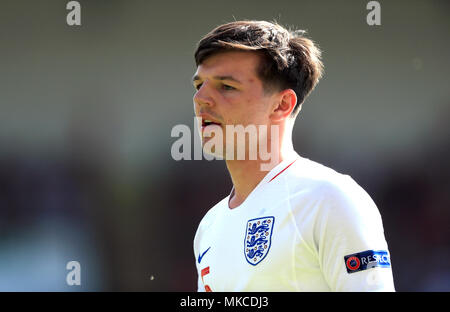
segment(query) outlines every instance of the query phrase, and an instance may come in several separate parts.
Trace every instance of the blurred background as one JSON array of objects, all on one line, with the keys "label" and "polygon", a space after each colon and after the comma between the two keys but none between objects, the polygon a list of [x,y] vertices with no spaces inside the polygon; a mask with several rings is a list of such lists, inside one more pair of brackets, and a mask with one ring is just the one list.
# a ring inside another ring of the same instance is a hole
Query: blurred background
[{"label": "blurred background", "polygon": [[[193,54],[197,41],[216,25],[239,19],[275,20],[284,25],[306,30],[323,50],[325,76],[303,106],[294,133],[295,148],[300,154],[351,176],[372,196],[381,213],[391,254],[395,284],[398,291],[450,291],[450,117],[449,58],[450,1],[381,1],[381,26],[369,26],[366,22],[368,1],[211,1],[81,1],[81,26],[67,26],[67,0],[1,1],[0,13],[0,291],[195,291],[196,275],[192,243],[197,226],[206,211],[229,193],[232,185],[223,161],[174,161],[169,153],[175,140],[170,134],[174,125],[185,124],[193,130],[194,120],[191,78],[196,69]],[[81,286],[68,286],[66,264],[73,259],[81,264]]]}]

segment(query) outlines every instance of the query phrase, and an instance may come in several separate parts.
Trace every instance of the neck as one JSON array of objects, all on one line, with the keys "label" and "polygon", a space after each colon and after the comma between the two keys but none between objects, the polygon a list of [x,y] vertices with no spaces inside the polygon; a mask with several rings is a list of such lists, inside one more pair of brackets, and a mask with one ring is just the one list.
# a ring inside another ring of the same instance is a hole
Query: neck
[{"label": "neck", "polygon": [[[250,194],[267,174],[271,170],[284,160],[294,153],[291,136],[288,136],[283,139],[281,143],[275,151],[271,151],[271,158],[269,161],[260,159],[259,154],[257,160],[226,160],[226,164],[232,180],[234,188],[229,201],[229,206],[231,209],[241,205]],[[260,169],[264,167],[264,171]]]}]

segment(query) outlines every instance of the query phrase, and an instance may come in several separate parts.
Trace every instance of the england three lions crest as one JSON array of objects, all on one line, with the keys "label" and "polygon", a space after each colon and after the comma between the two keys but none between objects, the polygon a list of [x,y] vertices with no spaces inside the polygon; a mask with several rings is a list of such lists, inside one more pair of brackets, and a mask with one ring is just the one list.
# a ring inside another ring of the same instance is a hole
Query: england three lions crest
[{"label": "england three lions crest", "polygon": [[256,265],[262,261],[267,255],[269,251],[271,244],[271,239],[274,223],[274,216],[267,216],[269,217],[264,217],[252,219],[247,222],[246,232],[245,236],[244,245],[244,249],[245,255],[247,262],[252,265]]}]

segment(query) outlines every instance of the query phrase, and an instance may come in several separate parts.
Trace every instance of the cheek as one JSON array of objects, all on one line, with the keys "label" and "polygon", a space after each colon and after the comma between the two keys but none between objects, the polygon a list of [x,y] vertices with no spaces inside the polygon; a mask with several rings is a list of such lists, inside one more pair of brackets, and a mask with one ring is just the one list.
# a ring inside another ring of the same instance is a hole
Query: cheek
[{"label": "cheek", "polygon": [[269,103],[266,98],[262,97],[258,93],[254,92],[255,93],[241,94],[237,96],[222,97],[223,103],[220,108],[220,109],[227,124],[266,124],[267,122],[269,113],[268,108]]},{"label": "cheek", "polygon": [[253,120],[255,124],[266,124],[268,119],[269,113],[269,103],[263,98],[251,98],[246,101],[245,105],[247,108],[247,116]]}]

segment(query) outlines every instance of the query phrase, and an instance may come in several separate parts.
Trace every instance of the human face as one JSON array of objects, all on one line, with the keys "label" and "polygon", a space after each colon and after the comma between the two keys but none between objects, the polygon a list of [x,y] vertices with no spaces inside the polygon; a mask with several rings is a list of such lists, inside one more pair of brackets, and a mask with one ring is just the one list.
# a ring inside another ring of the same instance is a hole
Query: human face
[{"label": "human face", "polygon": [[[196,92],[193,99],[196,117],[201,117],[203,124],[198,126],[201,130],[203,144],[209,139],[203,136],[203,132],[210,127],[221,127],[224,135],[226,132],[225,126],[230,125],[241,125],[245,127],[249,125],[270,125],[270,115],[273,108],[274,98],[264,93],[263,83],[257,75],[257,69],[260,61],[260,57],[256,52],[233,51],[216,54],[208,58],[198,66],[197,70],[193,78],[193,82]],[[204,120],[211,120],[216,124],[210,125],[205,125]]]}]

